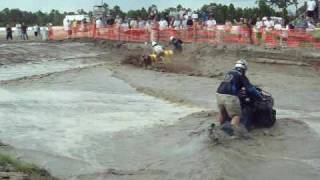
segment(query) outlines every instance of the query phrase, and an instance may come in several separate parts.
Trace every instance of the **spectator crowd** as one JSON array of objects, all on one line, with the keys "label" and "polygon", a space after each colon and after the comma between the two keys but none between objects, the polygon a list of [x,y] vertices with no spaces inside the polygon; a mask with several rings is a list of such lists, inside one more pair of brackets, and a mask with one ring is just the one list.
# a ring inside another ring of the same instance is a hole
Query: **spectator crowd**
[{"label": "spectator crowd", "polygon": [[[41,30],[41,27],[37,24],[36,24],[32,27],[28,27],[25,23],[19,24],[21,23],[17,23],[14,28],[10,25],[8,23],[5,29],[6,29],[6,40],[13,40],[14,38],[14,36],[16,40],[29,40],[29,36],[28,33],[33,32],[35,38],[42,39],[44,29]],[[14,35],[15,33],[15,36]]]}]

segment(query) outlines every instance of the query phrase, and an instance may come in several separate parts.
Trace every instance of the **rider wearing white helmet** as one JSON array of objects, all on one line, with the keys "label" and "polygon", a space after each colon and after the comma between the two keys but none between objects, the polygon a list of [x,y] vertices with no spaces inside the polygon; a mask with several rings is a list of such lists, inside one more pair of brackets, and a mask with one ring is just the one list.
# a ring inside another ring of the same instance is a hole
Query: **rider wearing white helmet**
[{"label": "rider wearing white helmet", "polygon": [[151,43],[153,52],[158,56],[161,56],[164,52],[164,48],[156,42],[155,41],[151,41],[153,42]]},{"label": "rider wearing white helmet", "polygon": [[235,69],[236,69],[242,73],[245,74],[245,73],[248,69],[248,64],[246,60],[245,59],[241,59],[237,61],[235,65]]},{"label": "rider wearing white helmet", "polygon": [[227,72],[224,79],[217,90],[217,104],[220,112],[219,117],[219,121],[222,125],[226,120],[231,120],[231,125],[236,126],[240,125],[241,107],[239,97],[241,93],[241,89],[245,88],[246,93],[250,94],[258,99],[262,99],[261,95],[256,89],[249,81],[245,74],[248,69],[248,64],[245,59],[241,59],[236,62],[233,70]]},{"label": "rider wearing white helmet", "polygon": [[183,48],[182,50],[182,45],[183,43],[181,39],[176,38],[173,36],[171,36],[170,39],[169,44],[172,44],[173,46],[173,51],[176,52],[182,52]]}]

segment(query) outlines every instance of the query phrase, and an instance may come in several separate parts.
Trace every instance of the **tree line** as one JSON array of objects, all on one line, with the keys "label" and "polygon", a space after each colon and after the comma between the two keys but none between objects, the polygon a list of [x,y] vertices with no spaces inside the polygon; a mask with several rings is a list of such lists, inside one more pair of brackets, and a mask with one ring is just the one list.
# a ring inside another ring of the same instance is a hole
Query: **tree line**
[{"label": "tree line", "polygon": [[[211,15],[213,15],[218,23],[223,23],[227,20],[238,20],[241,18],[252,18],[268,16],[278,16],[288,18],[287,8],[291,5],[294,5],[293,1],[281,0],[257,0],[255,7],[245,8],[237,7],[232,4],[227,5],[212,3],[203,5],[200,9],[196,10],[200,17]],[[13,25],[16,23],[20,23],[24,22],[28,25],[32,25],[36,24],[43,25],[50,23],[54,25],[62,25],[63,20],[66,15],[82,14],[86,14],[92,17],[92,11],[88,12],[82,9],[81,9],[76,12],[61,12],[57,10],[52,10],[49,12],[44,12],[40,11],[34,12],[25,11],[18,9],[9,9],[7,8],[0,11],[0,26],[4,26],[8,24]],[[156,5],[153,5],[148,8],[143,8],[136,10],[130,10],[127,12],[122,11],[120,7],[118,6],[111,7],[107,4],[103,4],[102,8],[103,7],[107,13],[113,16],[120,15],[118,16],[124,17],[126,16],[132,18],[148,18],[148,16],[152,10],[156,9]],[[171,12],[177,12],[184,8],[179,4],[177,7],[171,7],[158,12],[158,17],[164,17],[169,16]],[[280,12],[275,10],[276,9],[283,9]]]}]

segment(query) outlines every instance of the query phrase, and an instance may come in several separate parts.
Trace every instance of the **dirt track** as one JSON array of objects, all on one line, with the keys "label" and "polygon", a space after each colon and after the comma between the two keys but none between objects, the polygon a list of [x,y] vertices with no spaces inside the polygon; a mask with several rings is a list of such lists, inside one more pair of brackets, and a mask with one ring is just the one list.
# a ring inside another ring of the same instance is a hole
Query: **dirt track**
[{"label": "dirt track", "polygon": [[[64,58],[69,54],[72,58],[85,59],[89,62],[103,60],[103,66],[57,73],[44,77],[40,76],[17,81],[7,82],[1,86],[7,90],[22,89],[29,86],[40,89],[47,86],[57,89],[64,86],[89,91],[101,90],[106,69],[112,70],[114,77],[122,79],[140,92],[172,102],[177,106],[186,106],[198,108],[203,110],[180,119],[181,120],[172,125],[162,125],[149,128],[139,132],[131,131],[121,131],[101,140],[98,136],[97,141],[107,146],[112,144],[112,149],[105,149],[96,156],[101,155],[99,165],[104,165],[104,169],[96,169],[87,163],[63,157],[58,157],[42,152],[31,153],[33,151],[15,150],[15,154],[40,165],[45,166],[55,175],[70,178],[70,173],[74,179],[220,179],[253,179],[306,179],[315,180],[320,178],[320,146],[319,135],[315,132],[320,132],[319,123],[320,87],[319,72],[311,66],[281,65],[273,63],[282,61],[272,59],[272,63],[256,63],[256,61],[267,56],[268,52],[255,58],[251,54],[239,54],[238,50],[228,49],[217,47],[201,47],[189,46],[185,55],[170,61],[158,70],[165,71],[173,71],[176,73],[160,72],[120,64],[125,56],[134,52],[143,52],[139,45],[133,44],[123,46],[106,43],[98,43],[95,48],[92,44],[74,43],[45,43],[43,44],[24,45],[12,44],[1,47],[2,64],[21,63],[26,63],[25,58],[33,62],[45,58],[53,60]],[[274,95],[278,112],[279,122],[274,129],[253,132],[254,139],[228,142],[222,145],[215,146],[208,142],[206,129],[216,117],[215,96],[215,91],[221,78],[221,74],[232,67],[234,62],[241,56],[249,57],[250,67],[248,76],[254,82]],[[59,164],[68,164],[68,168],[59,167]],[[307,63],[317,61],[310,57]],[[83,168],[83,172],[75,172],[78,168]],[[291,61],[298,62],[302,60],[298,58]],[[34,158],[37,153],[40,158]],[[49,162],[44,164],[44,159]],[[88,54],[93,56],[88,58]]]}]

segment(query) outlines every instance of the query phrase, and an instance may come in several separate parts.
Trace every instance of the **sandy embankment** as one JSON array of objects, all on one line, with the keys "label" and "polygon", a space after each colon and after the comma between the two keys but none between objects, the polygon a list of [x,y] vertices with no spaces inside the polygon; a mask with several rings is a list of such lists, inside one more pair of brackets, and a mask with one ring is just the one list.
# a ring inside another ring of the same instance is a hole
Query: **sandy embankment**
[{"label": "sandy embankment", "polygon": [[[122,131],[104,139],[102,143],[112,146],[110,151],[99,152],[107,162],[108,166],[98,172],[90,171],[90,165],[80,164],[76,161],[60,160],[64,157],[54,158],[45,165],[55,167],[54,162],[69,162],[68,166],[71,171],[81,167],[87,170],[83,172],[84,175],[74,176],[75,179],[206,179],[238,179],[242,180],[253,179],[290,179],[297,180],[304,179],[317,180],[320,176],[320,164],[319,160],[320,146],[319,138],[314,129],[308,127],[305,123],[318,123],[320,90],[318,77],[319,73],[310,66],[283,65],[260,63],[254,63],[257,59],[265,58],[269,55],[275,57],[280,54],[282,60],[293,61],[285,53],[277,52],[258,52],[259,56],[254,56],[251,50],[230,49],[223,47],[199,47],[193,46],[187,47],[187,53],[155,69],[159,71],[172,71],[176,73],[157,72],[120,64],[121,60],[128,54],[142,52],[140,45],[133,44],[120,46],[107,43],[99,43],[108,48],[100,48],[84,45],[74,49],[69,53],[96,51],[108,51],[104,57],[107,65],[103,66],[53,75],[36,80],[40,85],[32,83],[32,79],[13,82],[13,88],[31,84],[39,88],[50,82],[52,86],[63,80],[71,86],[89,87],[102,82],[105,75],[104,68],[108,68],[114,72],[113,76],[122,79],[141,92],[176,103],[196,107],[205,111],[192,114],[169,126],[164,125],[148,128],[140,132]],[[249,76],[252,81],[271,92],[275,97],[280,120],[272,130],[253,131],[253,139],[228,142],[222,145],[214,146],[208,141],[206,129],[216,117],[214,92],[221,78],[221,73],[229,69],[240,56],[248,57],[250,64]],[[86,77],[87,81],[74,82],[75,78]],[[41,46],[45,49],[50,49],[51,44]],[[56,49],[56,55],[64,51]],[[36,160],[41,166],[41,157]],[[179,71],[181,63],[184,71]],[[29,153],[29,159],[32,159],[32,153]],[[41,155],[49,160],[49,156]],[[313,63],[316,58],[310,58]],[[297,58],[294,62],[302,61]],[[62,47],[71,45],[67,43]]]}]

